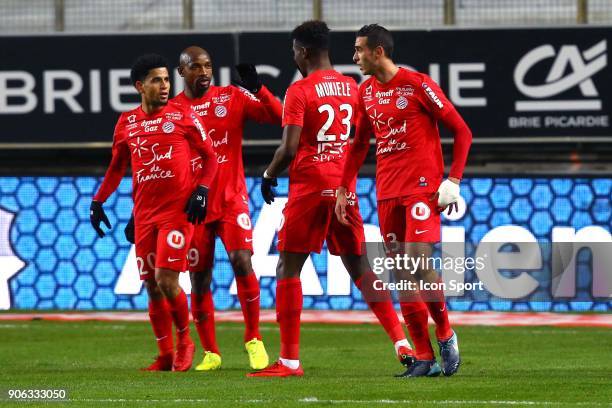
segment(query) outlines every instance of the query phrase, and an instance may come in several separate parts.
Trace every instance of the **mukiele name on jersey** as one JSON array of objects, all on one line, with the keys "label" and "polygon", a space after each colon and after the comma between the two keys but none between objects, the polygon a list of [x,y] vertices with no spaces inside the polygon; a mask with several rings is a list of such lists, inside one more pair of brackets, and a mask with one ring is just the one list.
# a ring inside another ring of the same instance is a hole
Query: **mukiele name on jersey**
[{"label": "mukiele name on jersey", "polygon": [[333,96],[351,96],[350,91],[350,84],[347,82],[323,82],[315,84],[315,89],[318,97]]}]

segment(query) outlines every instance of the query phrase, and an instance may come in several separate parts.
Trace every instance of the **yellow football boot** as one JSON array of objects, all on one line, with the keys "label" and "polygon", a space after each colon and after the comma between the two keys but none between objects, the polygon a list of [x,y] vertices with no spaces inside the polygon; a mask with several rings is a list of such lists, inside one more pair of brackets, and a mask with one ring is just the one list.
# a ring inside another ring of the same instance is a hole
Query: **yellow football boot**
[{"label": "yellow football boot", "polygon": [[245,344],[245,348],[248,354],[250,367],[255,370],[260,370],[268,366],[269,362],[269,358],[264,345],[263,341],[254,338],[246,343]]},{"label": "yellow football boot", "polygon": [[203,361],[195,367],[195,371],[211,371],[219,369],[221,366],[222,360],[220,355],[216,353],[205,351]]}]

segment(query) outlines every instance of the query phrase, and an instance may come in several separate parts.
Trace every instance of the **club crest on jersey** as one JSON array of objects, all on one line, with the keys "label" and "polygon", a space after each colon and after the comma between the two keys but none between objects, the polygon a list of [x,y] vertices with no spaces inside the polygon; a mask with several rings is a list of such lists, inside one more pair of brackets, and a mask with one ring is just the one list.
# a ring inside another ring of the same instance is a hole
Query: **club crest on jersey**
[{"label": "club crest on jersey", "polygon": [[135,123],[136,117],[136,115],[134,114],[129,116],[128,117],[127,119],[130,124]]},{"label": "club crest on jersey", "polygon": [[221,105],[217,106],[216,105],[214,112],[215,110],[215,115],[220,118],[225,117],[227,114],[227,109],[225,106]]},{"label": "club crest on jersey", "polygon": [[396,108],[397,108],[401,110],[405,109],[408,105],[408,100],[403,96],[401,96],[397,98],[396,103]]},{"label": "club crest on jersey", "polygon": [[237,222],[240,227],[246,230],[251,230],[252,226],[250,216],[246,213],[242,213],[237,216]]},{"label": "club crest on jersey", "polygon": [[183,234],[179,231],[177,230],[173,230],[168,233],[167,239],[167,243],[171,248],[178,249],[182,249],[185,245],[185,238]]},{"label": "club crest on jersey", "polygon": [[162,129],[164,133],[172,133],[175,129],[175,125],[171,122],[166,122],[162,125]]},{"label": "club crest on jersey", "polygon": [[425,220],[429,218],[431,212],[430,209],[425,203],[421,202],[416,202],[413,206],[411,210],[411,216],[415,219],[421,221]]},{"label": "club crest on jersey", "polygon": [[423,82],[422,85],[423,89],[424,89],[426,94],[431,101],[441,110],[444,106],[439,98],[436,94],[427,83]]}]

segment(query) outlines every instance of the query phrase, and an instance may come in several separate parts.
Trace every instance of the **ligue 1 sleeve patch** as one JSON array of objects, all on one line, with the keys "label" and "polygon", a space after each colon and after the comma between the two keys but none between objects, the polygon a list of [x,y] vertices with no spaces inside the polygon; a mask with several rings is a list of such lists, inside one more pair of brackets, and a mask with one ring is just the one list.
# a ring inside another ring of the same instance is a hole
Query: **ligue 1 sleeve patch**
[{"label": "ligue 1 sleeve patch", "polygon": [[444,105],[443,104],[437,95],[431,88],[427,83],[423,82],[422,84],[423,90],[424,88],[425,93],[428,97],[439,109],[443,109]]}]

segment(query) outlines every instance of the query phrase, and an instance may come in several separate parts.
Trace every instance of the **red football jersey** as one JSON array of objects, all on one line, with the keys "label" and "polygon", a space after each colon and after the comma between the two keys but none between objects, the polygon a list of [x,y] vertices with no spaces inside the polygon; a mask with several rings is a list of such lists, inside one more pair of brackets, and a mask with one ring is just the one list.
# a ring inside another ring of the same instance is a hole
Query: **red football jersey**
[{"label": "red football jersey", "polygon": [[[351,77],[345,76],[334,70],[319,70],[292,84],[287,90],[284,103],[282,126],[294,125],[302,127],[298,149],[289,171],[289,198],[318,192],[324,195],[334,195],[342,177],[347,145],[351,128],[354,122],[358,100],[356,82]],[[355,179],[348,188],[354,192]]]},{"label": "red football jersey", "polygon": [[112,152],[113,157],[102,184],[94,200],[104,202],[117,187],[130,160],[132,167],[134,208],[135,222],[144,224],[172,220],[178,217],[187,217],[184,213],[185,206],[194,189],[191,161],[192,150],[197,151],[205,164],[198,183],[210,186],[217,166],[211,141],[197,115],[190,109],[170,102],[160,112],[150,115],[146,114],[141,107],[121,114],[115,128]]},{"label": "red football jersey", "polygon": [[356,138],[367,140],[374,133],[376,141],[376,177],[377,199],[381,200],[409,195],[435,192],[442,180],[444,167],[437,121],[455,109],[437,84],[428,75],[400,68],[396,75],[387,84],[381,84],[373,75],[359,87],[359,112],[357,121]]},{"label": "red football jersey", "polygon": [[[233,86],[220,87],[212,85],[201,98],[190,99],[182,92],[172,100],[185,106],[191,106],[197,113],[205,124],[217,155],[218,167],[217,175],[210,188],[206,222],[212,222],[222,217],[226,208],[230,207],[232,200],[248,200],[248,194],[245,181],[242,151],[243,129],[246,120],[253,120],[260,123],[281,124],[282,105],[265,86],[261,88],[256,97],[246,90]],[[192,160],[192,167],[197,176],[201,168],[201,158],[195,151]]]}]

